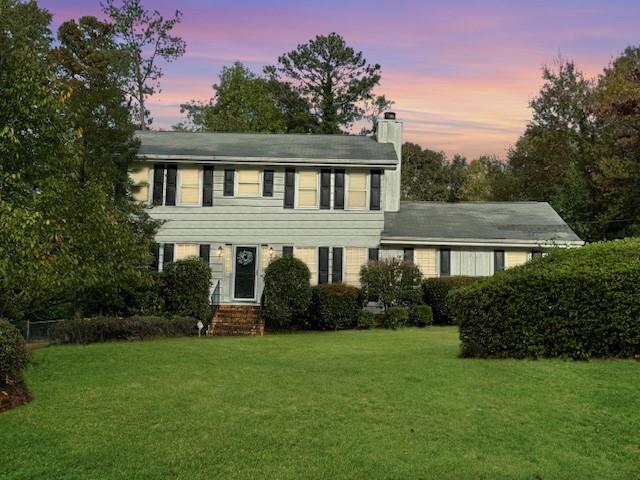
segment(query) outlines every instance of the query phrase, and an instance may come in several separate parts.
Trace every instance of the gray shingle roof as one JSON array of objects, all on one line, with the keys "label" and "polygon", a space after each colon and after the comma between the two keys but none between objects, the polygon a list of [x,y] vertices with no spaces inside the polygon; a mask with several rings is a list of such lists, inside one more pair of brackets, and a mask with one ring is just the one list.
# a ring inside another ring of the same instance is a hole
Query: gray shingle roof
[{"label": "gray shingle roof", "polygon": [[389,143],[379,143],[374,139],[366,136],[354,135],[272,134],[232,133],[212,133],[141,131],[136,133],[141,142],[139,156],[159,156],[166,158],[208,160],[243,159],[277,159],[294,163],[314,161],[322,162],[329,160],[335,163],[353,163],[364,160],[374,164],[389,165],[397,165],[397,159],[393,145]]},{"label": "gray shingle roof", "polygon": [[582,244],[581,240],[547,202],[477,202],[455,203],[431,202],[401,202],[400,212],[386,212],[382,240],[408,240],[436,242],[443,240],[444,244],[452,242],[539,243]]}]

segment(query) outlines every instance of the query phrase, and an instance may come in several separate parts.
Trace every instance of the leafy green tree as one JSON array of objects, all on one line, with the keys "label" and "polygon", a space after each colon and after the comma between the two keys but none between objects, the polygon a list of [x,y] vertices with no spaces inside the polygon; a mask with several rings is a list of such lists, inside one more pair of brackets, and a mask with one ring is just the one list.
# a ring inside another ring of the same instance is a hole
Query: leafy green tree
[{"label": "leafy green tree", "polygon": [[79,137],[76,144],[78,148],[77,177],[81,184],[94,180],[104,184],[115,198],[126,197],[128,182],[128,171],[135,160],[139,142],[134,138],[135,126],[131,120],[124,92],[127,70],[127,60],[124,49],[116,45],[113,38],[114,30],[112,25],[102,22],[93,17],[81,17],[78,22],[71,20],[63,23],[58,30],[59,47],[54,51],[60,77],[66,84],[71,94],[65,105],[69,120]]},{"label": "leafy green tree", "polygon": [[198,131],[283,133],[306,133],[316,127],[305,100],[287,86],[273,79],[265,79],[256,75],[240,62],[236,62],[232,66],[223,67],[220,77],[220,83],[213,85],[215,96],[206,103],[194,101],[181,105],[181,113],[187,114],[187,124],[181,124],[185,128],[191,128]]},{"label": "leafy green tree", "polygon": [[151,122],[146,105],[146,98],[160,91],[160,82],[163,72],[158,62],[161,58],[167,62],[172,62],[184,55],[186,48],[186,43],[179,37],[171,34],[175,27],[181,20],[182,14],[180,10],[176,10],[172,18],[166,19],[156,10],[150,11],[144,8],[141,0],[122,0],[122,4],[117,4],[115,0],[107,0],[101,4],[104,12],[113,23],[117,40],[125,47],[128,55],[128,65],[129,71],[126,92],[132,100],[133,113],[140,129],[146,129]]},{"label": "leafy green tree", "polygon": [[447,162],[444,153],[421,148],[418,144],[404,143],[402,147],[402,155],[401,188],[403,200],[424,201],[447,201],[449,197],[449,179],[447,169]]},{"label": "leafy green tree", "polygon": [[459,200],[468,201],[483,201],[506,200],[506,196],[511,195],[509,182],[511,174],[507,165],[496,157],[489,155],[483,155],[471,162],[468,166],[465,173],[464,179],[458,193]]},{"label": "leafy green tree", "polygon": [[390,104],[388,100],[376,96],[372,91],[380,82],[381,65],[368,63],[362,52],[357,52],[347,45],[343,37],[335,33],[324,36],[317,36],[307,43],[298,45],[296,49],[282,55],[278,59],[277,65],[265,67],[265,72],[270,76],[288,85],[309,101],[312,113],[318,118],[320,133],[340,133],[350,128],[355,123],[366,115],[365,104],[372,102],[379,109]]},{"label": "leafy green tree", "polygon": [[467,168],[467,160],[463,155],[455,154],[447,168],[448,172],[448,189],[449,193],[447,201],[452,202],[460,201],[460,191],[465,180]]}]

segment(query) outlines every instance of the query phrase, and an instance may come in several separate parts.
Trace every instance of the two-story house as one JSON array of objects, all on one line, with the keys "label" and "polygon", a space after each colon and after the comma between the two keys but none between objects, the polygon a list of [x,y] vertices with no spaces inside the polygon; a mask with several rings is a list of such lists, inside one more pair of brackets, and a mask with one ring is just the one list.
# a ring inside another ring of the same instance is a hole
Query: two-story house
[{"label": "two-story house", "polygon": [[472,203],[400,202],[402,125],[391,112],[378,122],[376,137],[339,135],[202,133],[145,131],[139,133],[141,167],[131,174],[133,179],[140,186],[135,199],[148,203],[151,217],[165,221],[157,236],[156,265],[159,270],[168,262],[194,255],[204,258],[212,267],[213,301],[220,305],[259,306],[265,268],[277,256],[291,254],[308,264],[312,283],[344,282],[358,286],[360,269],[368,260],[397,256],[416,263],[425,277],[452,275],[490,275],[499,270],[522,263],[551,247],[577,246],[584,244],[547,203],[537,202],[508,203]]}]

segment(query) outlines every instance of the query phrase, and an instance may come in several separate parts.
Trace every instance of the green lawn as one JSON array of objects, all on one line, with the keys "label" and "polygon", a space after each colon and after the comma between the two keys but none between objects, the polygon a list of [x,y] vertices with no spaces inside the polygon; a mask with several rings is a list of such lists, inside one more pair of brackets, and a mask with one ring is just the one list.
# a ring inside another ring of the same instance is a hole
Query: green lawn
[{"label": "green lawn", "polygon": [[0,479],[222,479],[299,478],[488,479],[640,479],[640,361],[545,361],[471,360],[458,358],[457,332],[453,327],[394,331],[357,331],[266,336],[261,338],[198,338],[43,348],[34,352],[34,362],[26,377],[36,399],[30,404],[0,415]]}]

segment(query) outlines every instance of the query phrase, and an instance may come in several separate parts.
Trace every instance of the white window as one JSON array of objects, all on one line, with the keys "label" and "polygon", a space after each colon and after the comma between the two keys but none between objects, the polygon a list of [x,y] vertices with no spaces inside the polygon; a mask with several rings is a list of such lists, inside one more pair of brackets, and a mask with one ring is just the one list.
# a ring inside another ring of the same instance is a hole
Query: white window
[{"label": "white window", "polygon": [[238,196],[259,196],[260,194],[261,175],[259,170],[252,170],[242,169],[238,171]]},{"label": "white window", "polygon": [[180,205],[200,205],[200,169],[197,167],[182,167],[180,170]]},{"label": "white window", "polygon": [[303,208],[318,208],[318,172],[310,170],[303,171],[298,172],[298,207]]},{"label": "white window", "polygon": [[365,209],[367,201],[367,173],[349,173],[348,178],[347,208],[352,209]]},{"label": "white window", "polygon": [[195,256],[197,257],[199,254],[198,244],[176,244],[175,249],[175,261]]}]

